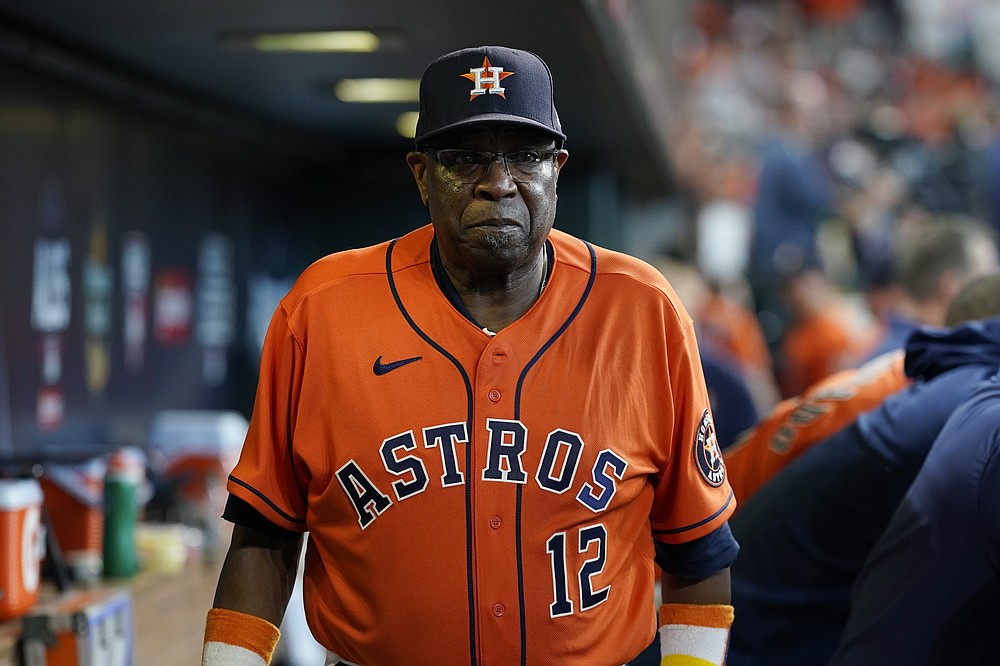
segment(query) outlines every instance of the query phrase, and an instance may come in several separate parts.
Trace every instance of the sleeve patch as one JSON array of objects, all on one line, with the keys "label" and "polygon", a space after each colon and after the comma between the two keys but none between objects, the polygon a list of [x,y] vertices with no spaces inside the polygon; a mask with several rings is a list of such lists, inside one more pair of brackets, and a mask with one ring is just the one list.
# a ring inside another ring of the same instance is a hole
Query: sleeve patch
[{"label": "sleeve patch", "polygon": [[705,409],[703,413],[698,427],[694,445],[694,455],[697,469],[705,482],[712,487],[720,487],[725,481],[726,473],[722,455],[717,439],[714,424],[709,410]]}]

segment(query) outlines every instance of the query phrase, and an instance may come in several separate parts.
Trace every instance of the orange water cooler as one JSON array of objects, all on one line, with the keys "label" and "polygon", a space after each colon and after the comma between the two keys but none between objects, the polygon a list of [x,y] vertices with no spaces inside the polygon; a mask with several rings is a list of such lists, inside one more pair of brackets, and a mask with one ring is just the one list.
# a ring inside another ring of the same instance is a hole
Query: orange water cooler
[{"label": "orange water cooler", "polygon": [[0,479],[0,621],[7,620],[23,615],[37,604],[40,590],[41,562],[44,556],[44,530],[41,517],[43,497],[40,485],[35,479]]}]

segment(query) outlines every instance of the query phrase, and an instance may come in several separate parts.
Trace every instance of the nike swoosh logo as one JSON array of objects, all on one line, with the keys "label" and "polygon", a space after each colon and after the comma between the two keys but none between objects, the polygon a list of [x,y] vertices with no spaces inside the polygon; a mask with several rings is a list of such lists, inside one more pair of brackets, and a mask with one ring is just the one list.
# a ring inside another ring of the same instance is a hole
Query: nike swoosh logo
[{"label": "nike swoosh logo", "polygon": [[375,375],[380,376],[413,362],[423,359],[422,356],[413,357],[399,360],[387,363],[382,363],[382,356],[380,355],[375,361],[373,367],[373,371]]}]

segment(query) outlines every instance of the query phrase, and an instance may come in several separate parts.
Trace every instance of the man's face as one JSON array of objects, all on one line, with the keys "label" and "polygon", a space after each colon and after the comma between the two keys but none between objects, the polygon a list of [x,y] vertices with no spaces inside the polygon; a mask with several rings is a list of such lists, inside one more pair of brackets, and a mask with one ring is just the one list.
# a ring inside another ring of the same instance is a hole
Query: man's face
[{"label": "man's face", "polygon": [[[484,276],[508,274],[528,265],[541,248],[553,224],[556,211],[556,187],[559,170],[569,155],[564,151],[558,151],[553,162],[529,179],[519,183],[507,173],[501,160],[491,162],[482,178],[473,183],[466,182],[437,160],[433,153],[411,152],[407,157],[423,201],[428,208],[442,258],[448,266],[459,267],[471,274]],[[550,135],[540,131],[507,124],[497,124],[450,132],[430,142],[437,149],[457,149],[501,153],[523,150],[553,150],[554,142]]]}]

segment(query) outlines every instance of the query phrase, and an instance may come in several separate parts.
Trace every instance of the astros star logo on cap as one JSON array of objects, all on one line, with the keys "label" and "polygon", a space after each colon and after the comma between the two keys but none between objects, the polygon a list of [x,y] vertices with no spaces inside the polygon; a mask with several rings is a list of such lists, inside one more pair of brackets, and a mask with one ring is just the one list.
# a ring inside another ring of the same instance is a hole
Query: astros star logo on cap
[{"label": "astros star logo on cap", "polygon": [[504,78],[515,74],[515,72],[505,72],[503,68],[492,66],[487,56],[484,56],[482,67],[471,68],[468,73],[459,74],[462,78],[466,78],[474,82],[475,86],[470,92],[470,102],[480,95],[487,94],[495,94],[506,100],[505,88],[499,85]]}]

